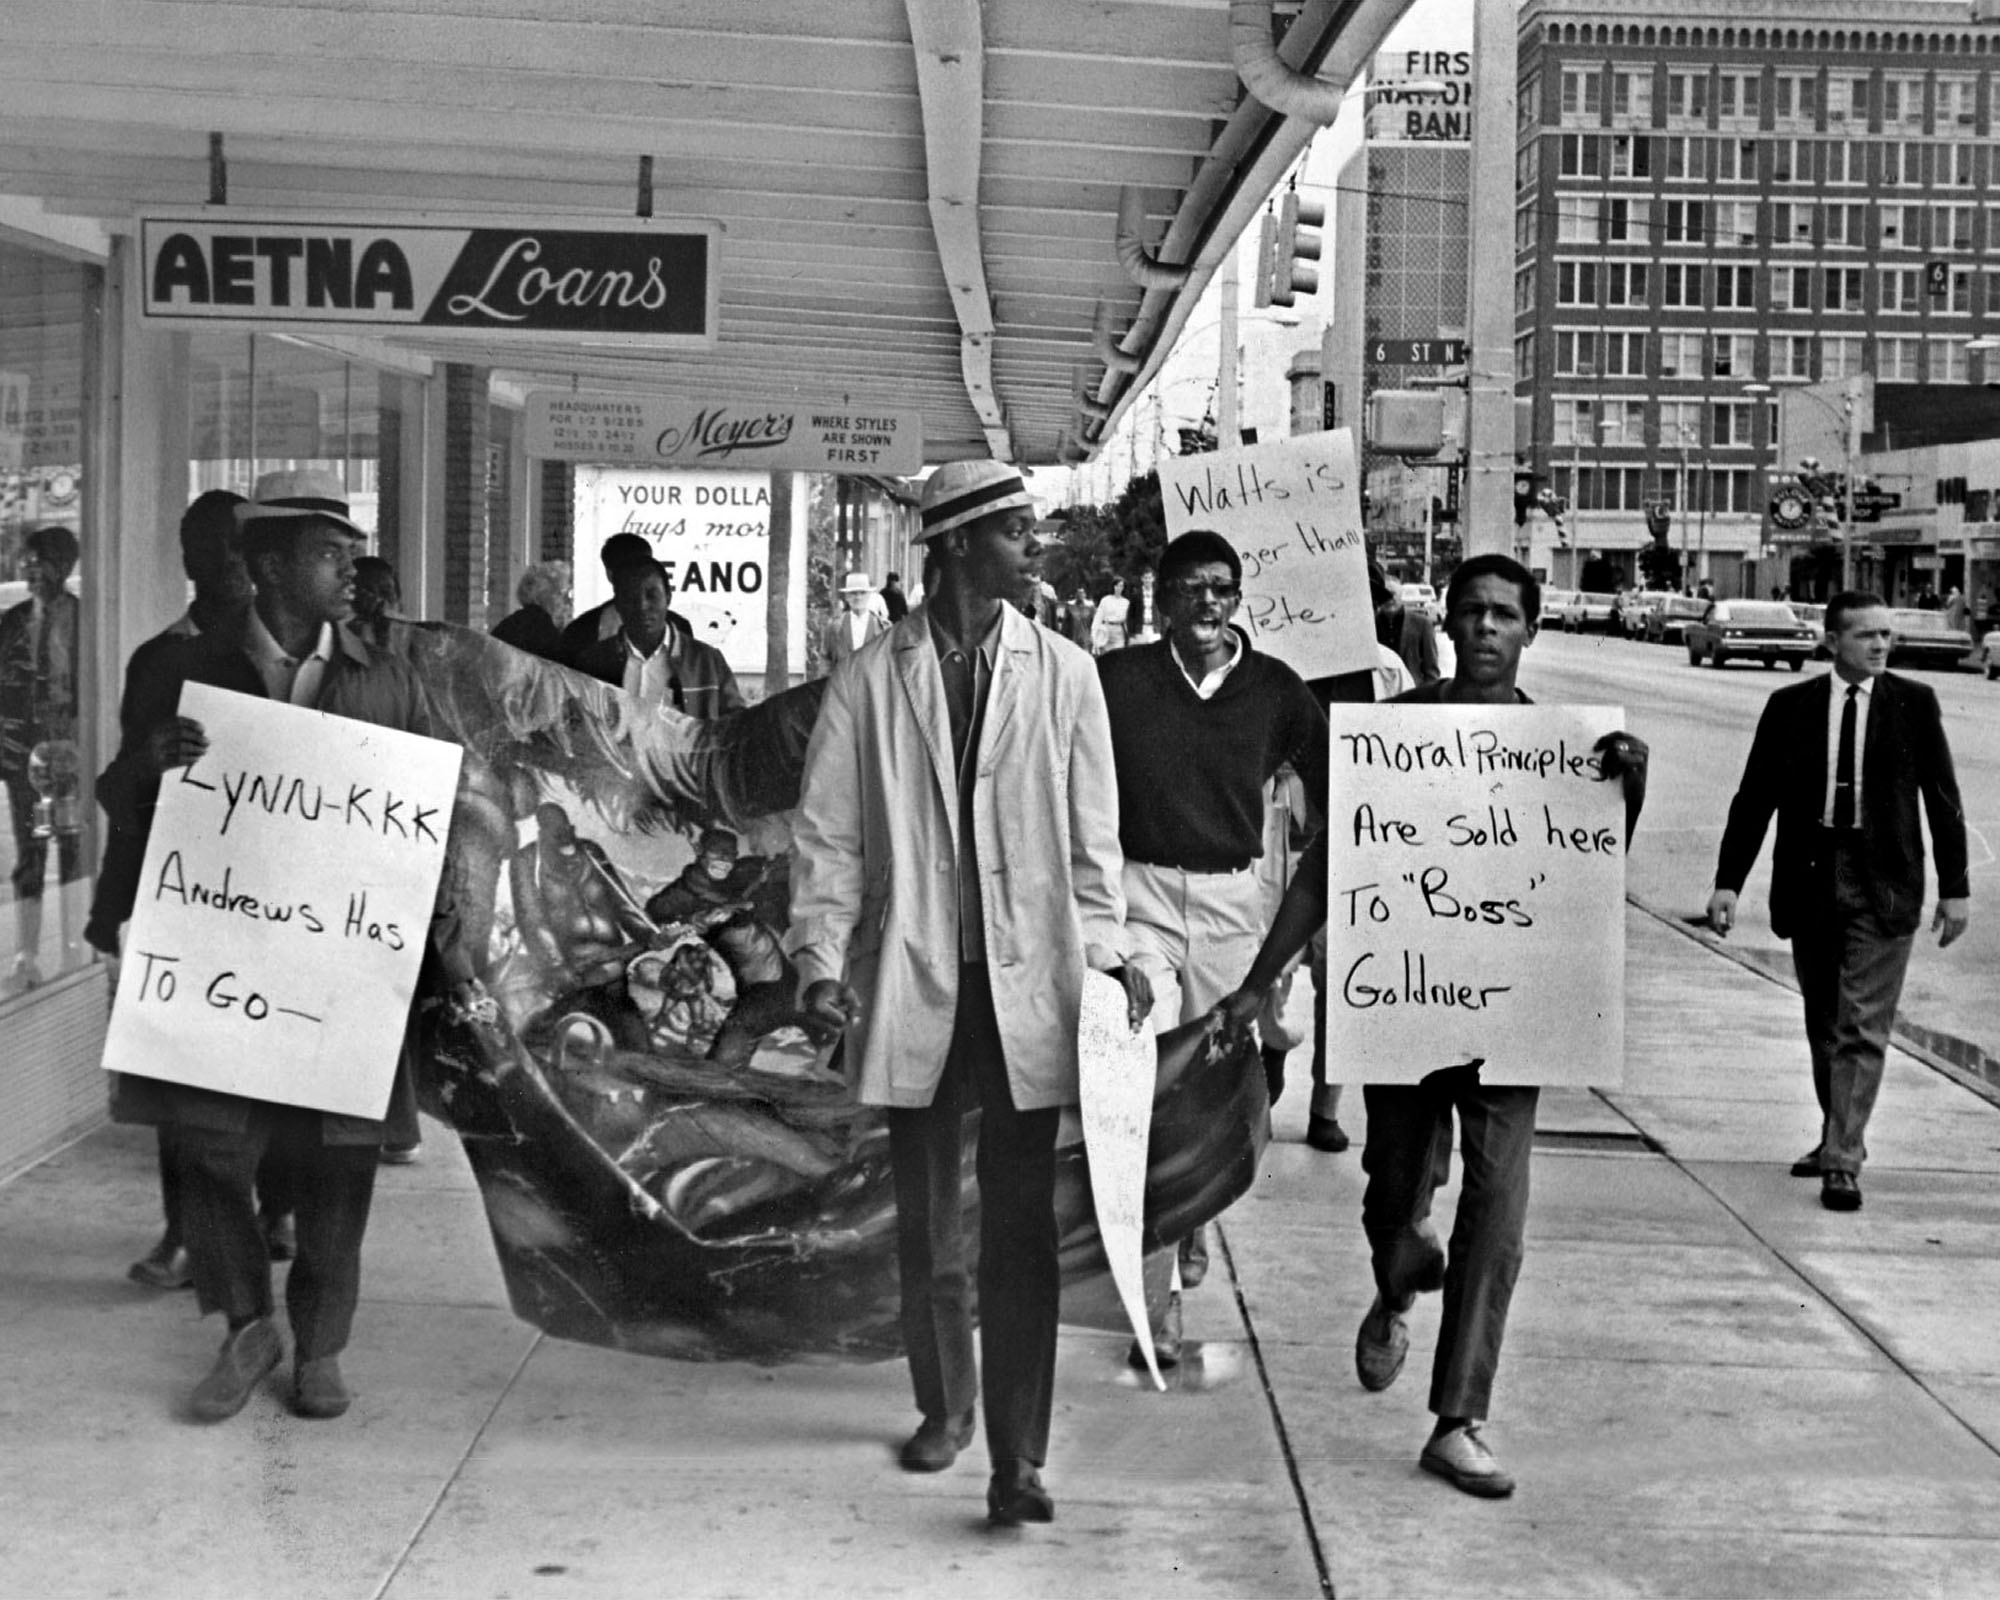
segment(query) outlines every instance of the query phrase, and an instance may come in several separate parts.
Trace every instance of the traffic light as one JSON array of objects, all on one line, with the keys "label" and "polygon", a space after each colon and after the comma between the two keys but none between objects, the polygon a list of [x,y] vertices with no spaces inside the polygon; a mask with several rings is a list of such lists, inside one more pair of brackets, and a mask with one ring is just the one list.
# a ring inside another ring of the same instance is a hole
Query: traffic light
[{"label": "traffic light", "polygon": [[1257,261],[1253,291],[1253,303],[1258,309],[1267,308],[1271,303],[1273,276],[1273,256],[1277,235],[1277,218],[1268,208],[1261,217]]},{"label": "traffic light", "polygon": [[1319,231],[1325,220],[1324,206],[1317,200],[1302,197],[1293,189],[1283,195],[1266,260],[1268,303],[1291,306],[1297,293],[1315,294],[1319,282],[1317,267],[1311,264],[1320,260],[1322,241]]}]

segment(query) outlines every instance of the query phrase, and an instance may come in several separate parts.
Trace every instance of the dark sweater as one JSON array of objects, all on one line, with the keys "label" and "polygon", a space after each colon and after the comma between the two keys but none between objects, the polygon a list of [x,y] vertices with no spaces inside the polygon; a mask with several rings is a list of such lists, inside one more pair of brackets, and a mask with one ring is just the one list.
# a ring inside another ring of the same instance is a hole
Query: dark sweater
[{"label": "dark sweater", "polygon": [[1261,855],[1264,827],[1263,786],[1282,764],[1292,764],[1318,804],[1328,792],[1328,722],[1297,673],[1274,657],[1256,652],[1239,629],[1240,658],[1213,698],[1202,701],[1182,671],[1167,640],[1107,653],[1098,662],[1109,713],[1119,793],[1121,846],[1129,860],[1209,872],[1239,870]]}]

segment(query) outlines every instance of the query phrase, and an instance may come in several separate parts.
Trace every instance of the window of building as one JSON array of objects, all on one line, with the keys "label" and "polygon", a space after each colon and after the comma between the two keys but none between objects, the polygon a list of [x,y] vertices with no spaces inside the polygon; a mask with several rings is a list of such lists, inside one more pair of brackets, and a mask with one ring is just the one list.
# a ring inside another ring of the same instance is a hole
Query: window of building
[{"label": "window of building", "polygon": [[1754,408],[1752,403],[1745,401],[1717,401],[1710,404],[1710,445],[1717,448],[1749,446],[1752,442],[1751,424]]},{"label": "window of building", "polygon": [[1922,187],[1921,162],[1922,147],[1916,143],[1890,140],[1880,144],[1881,180],[1886,187]]},{"label": "window of building", "polygon": [[1668,243],[1705,243],[1708,239],[1708,220],[1705,202],[1697,199],[1669,199],[1662,201],[1662,241]]},{"label": "window of building", "polygon": [[1557,264],[1557,304],[1564,306],[1594,306],[1598,304],[1598,262],[1560,259]]},{"label": "window of building", "polygon": [[1540,125],[1541,80],[1538,75],[1523,85],[1517,97],[1517,132],[1523,132]]},{"label": "window of building", "polygon": [[1614,261],[1605,264],[1605,304],[1616,307],[1645,306],[1649,303],[1649,263]]},{"label": "window of building", "polygon": [[1583,121],[1595,126],[1600,121],[1603,107],[1603,75],[1597,68],[1567,68],[1561,72],[1562,118],[1565,125]]},{"label": "window of building", "polygon": [[1973,75],[1940,74],[1935,81],[1936,107],[1935,127],[1942,134],[1954,128],[1971,129],[1976,122],[1977,80]]},{"label": "window of building", "polygon": [[1536,308],[1536,276],[1533,266],[1516,270],[1514,303],[1517,313],[1533,312]]},{"label": "window of building", "polygon": [[1713,305],[1717,308],[1749,308],[1755,305],[1754,267],[1746,265],[1720,265],[1715,269]]},{"label": "window of building", "polygon": [[1758,145],[1756,140],[1720,139],[1713,142],[1714,182],[1752,184],[1758,181],[1757,155]]},{"label": "window of building", "polygon": [[1638,135],[1613,135],[1610,140],[1610,176],[1614,178],[1650,177],[1652,168],[1651,155],[1652,139]]},{"label": "window of building", "polygon": [[1719,246],[1752,247],[1756,245],[1758,232],[1757,205],[1755,201],[1725,201],[1711,202],[1711,242]]},{"label": "window of building", "polygon": [[1522,374],[1533,374],[1536,370],[1536,336],[1530,332],[1517,335],[1515,342],[1516,372]]},{"label": "window of building", "polygon": [[1711,336],[1711,370],[1713,377],[1730,378],[1745,382],[1754,376],[1755,337],[1749,334],[1718,333]]},{"label": "window of building", "polygon": [[1531,191],[1538,186],[1542,147],[1540,141],[1531,141],[1517,155],[1516,168],[1517,191]]},{"label": "window of building", "polygon": [[1668,136],[1663,139],[1665,176],[1670,180],[1706,180],[1709,172],[1709,139],[1681,136]]},{"label": "window of building", "polygon": [[1603,240],[1609,243],[1650,242],[1652,201],[1645,197],[1611,196],[1605,199],[1603,209]]},{"label": "window of building", "polygon": [[1810,203],[1779,201],[1772,205],[1772,244],[1778,248],[1802,248],[1811,246],[1813,236],[1814,208]]},{"label": "window of building", "polygon": [[1609,402],[1604,409],[1607,418],[1613,425],[1611,436],[1615,442],[1634,447],[1644,445],[1648,404],[1646,400],[1631,399]]},{"label": "window of building", "polygon": [[1953,141],[1933,146],[1935,157],[1935,182],[1938,187],[1972,188],[1974,180],[1974,144],[1964,141]]},{"label": "window of building", "polygon": [[1859,312],[1864,308],[1864,274],[1861,268],[1828,268],[1823,270],[1823,293],[1821,301],[1822,310],[1830,311]]},{"label": "window of building", "polygon": [[1809,128],[1816,125],[1818,102],[1818,79],[1816,74],[1798,74],[1780,73],[1775,78],[1773,88],[1773,114],[1777,124],[1803,124]]},{"label": "window of building", "polygon": [[1935,206],[1931,209],[1929,249],[1936,254],[1969,252],[1972,248],[1974,209],[1969,204]]},{"label": "window of building", "polygon": [[1660,353],[1659,373],[1662,378],[1698,379],[1702,376],[1704,335],[1698,332],[1668,331],[1660,335]]},{"label": "window of building", "polygon": [[1560,136],[1558,175],[1564,177],[1599,177],[1602,170],[1601,138],[1595,135],[1565,134]]},{"label": "window of building", "polygon": [[1667,79],[1667,112],[1670,122],[1690,121],[1706,127],[1709,107],[1709,77],[1706,71],[1681,72],[1669,71]]},{"label": "window of building", "polygon": [[1618,121],[1650,126],[1652,121],[1653,75],[1650,67],[1614,68],[1612,75],[1612,115]]},{"label": "window of building", "polygon": [[1898,124],[1906,128],[1921,129],[1924,121],[1924,81],[1922,75],[1901,75],[1885,72],[1882,83],[1882,119],[1885,130],[1890,126]]},{"label": "window of building", "polygon": [[1915,249],[1920,247],[1913,224],[1917,208],[1901,204],[1884,204],[1878,210],[1878,238],[1881,248],[1889,250]]},{"label": "window of building", "polygon": [[1813,182],[1812,161],[1813,142],[1808,140],[1782,137],[1771,144],[1772,174],[1774,183],[1805,185]]},{"label": "window of building", "polygon": [[1719,118],[1725,122],[1735,121],[1756,124],[1759,119],[1762,77],[1760,72],[1739,72],[1723,71],[1717,76],[1717,109]]},{"label": "window of building", "polygon": [[1702,443],[1701,428],[1702,405],[1698,400],[1671,400],[1659,402],[1660,445],[1665,449],[1697,448]]},{"label": "window of building", "polygon": [[1601,203],[1594,198],[1576,195],[1562,195],[1557,198],[1557,239],[1559,243],[1598,243],[1601,236],[1599,213]]},{"label": "window of building", "polygon": [[1702,267],[1696,262],[1667,262],[1661,264],[1662,302],[1663,307],[1700,307],[1705,303],[1702,292]]},{"label": "window of building", "polygon": [[1821,146],[1824,169],[1823,182],[1829,185],[1860,185],[1866,182],[1865,144],[1857,140],[1833,140],[1823,142]]},{"label": "window of building", "polygon": [[1809,267],[1780,267],[1772,268],[1770,275],[1771,303],[1774,310],[1810,311],[1811,307],[1811,287],[1813,272]]},{"label": "window of building", "polygon": [[1921,268],[1883,268],[1878,271],[1879,308],[1883,314],[1916,314],[1922,307],[1923,275]]},{"label": "window of building", "polygon": [[1587,441],[1595,444],[1596,438],[1594,401],[1587,399],[1557,397],[1552,408],[1552,445],[1572,447]]},{"label": "window of building", "polygon": [[1647,333],[1644,329],[1607,329],[1604,333],[1603,372],[1609,376],[1644,376],[1647,372],[1646,351]]},{"label": "window of building", "polygon": [[1868,241],[1867,222],[1867,206],[1856,203],[1848,204],[1830,203],[1824,207],[1825,243],[1830,248],[1860,249],[1866,247]]},{"label": "window of building", "polygon": [[1770,340],[1770,365],[1772,378],[1810,379],[1813,374],[1814,338],[1809,335],[1774,335]]},{"label": "window of building", "polygon": [[[1709,509],[1722,514],[1746,514],[1752,510],[1752,489],[1754,473],[1747,469],[1733,468],[1716,470],[1708,472]],[[1746,437],[1738,443],[1749,443]]]},{"label": "window of building", "polygon": [[1859,335],[1824,335],[1820,337],[1821,382],[1861,375],[1863,369],[1863,352],[1864,340]]},{"label": "window of building", "polygon": [[[1627,466],[1603,468],[1604,489],[1603,510],[1643,511],[1646,501],[1645,488],[1646,470],[1640,467]],[[1636,436],[1629,439],[1615,433],[1610,436],[1610,442],[1615,444],[1643,442]]]},{"label": "window of building", "polygon": [[1876,341],[1876,375],[1878,380],[1888,382],[1915,382],[1919,380],[1923,341],[1917,337],[1897,336],[1881,336]]},{"label": "window of building", "polygon": [[1957,339],[1932,339],[1927,345],[1926,381],[1935,384],[1962,384],[1969,381],[1967,352],[1962,341]]},{"label": "window of building", "polygon": [[1554,330],[1554,369],[1557,376],[1596,376],[1595,344],[1596,338],[1595,331],[1590,329],[1559,329]]}]

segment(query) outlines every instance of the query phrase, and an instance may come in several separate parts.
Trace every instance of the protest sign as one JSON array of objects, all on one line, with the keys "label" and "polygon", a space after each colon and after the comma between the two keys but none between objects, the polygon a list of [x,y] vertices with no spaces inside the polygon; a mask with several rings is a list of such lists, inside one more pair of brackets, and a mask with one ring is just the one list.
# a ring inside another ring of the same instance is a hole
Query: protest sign
[{"label": "protest sign", "polygon": [[1160,467],[1164,515],[1169,536],[1204,528],[1224,535],[1236,549],[1243,565],[1243,596],[1235,618],[1259,650],[1269,651],[1307,679],[1375,667],[1377,650],[1361,526],[1359,483],[1351,432],[1341,429],[1213,453],[1162,460]]},{"label": "protest sign", "polygon": [[1127,996],[1121,984],[1106,974],[1087,971],[1079,1026],[1080,1112],[1098,1228],[1116,1289],[1157,1389],[1166,1388],[1156,1360],[1145,1303],[1142,1238],[1149,1135],[1158,1063],[1156,1040],[1150,1020],[1135,1032],[1129,1025]]},{"label": "protest sign", "polygon": [[204,725],[208,753],[164,778],[126,945],[104,1056],[106,1069],[346,1115],[379,1118],[386,1108],[441,871],[462,750],[453,744],[193,683],[184,688],[179,713]]},{"label": "protest sign", "polygon": [[1593,745],[1624,722],[1619,707],[1333,705],[1329,820],[1327,1070],[1330,1082],[1412,1083],[1439,1069],[1481,1059],[1488,1085],[1614,1085],[1622,1076],[1625,831],[1622,783],[1601,779]]}]

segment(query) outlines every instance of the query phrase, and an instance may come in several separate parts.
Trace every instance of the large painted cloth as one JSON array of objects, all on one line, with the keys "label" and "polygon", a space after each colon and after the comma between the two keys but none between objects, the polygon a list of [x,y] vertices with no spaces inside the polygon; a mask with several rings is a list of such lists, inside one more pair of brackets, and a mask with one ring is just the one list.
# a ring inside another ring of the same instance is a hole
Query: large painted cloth
[{"label": "large painted cloth", "polygon": [[[452,946],[429,964],[416,1012],[420,1092],[426,1108],[459,1131],[477,1176],[513,1304],[521,1316],[556,1336],[685,1359],[879,1359],[899,1354],[893,1194],[883,1113],[854,1103],[836,1043],[810,1038],[795,1009],[795,975],[781,948],[792,846],[789,822],[823,685],[807,684],[711,724],[677,715],[463,629],[426,625],[395,632],[433,699],[437,732],[466,749],[446,868]],[[1148,1170],[1146,1246],[1152,1250],[1214,1216],[1250,1186],[1269,1128],[1263,1075],[1247,1040],[1225,1045],[1196,1025],[1161,1037]],[[1080,1134],[1060,1147],[1058,1201],[1066,1298],[1107,1278]],[[965,1177],[970,1209],[977,1114],[967,1117]]]}]

